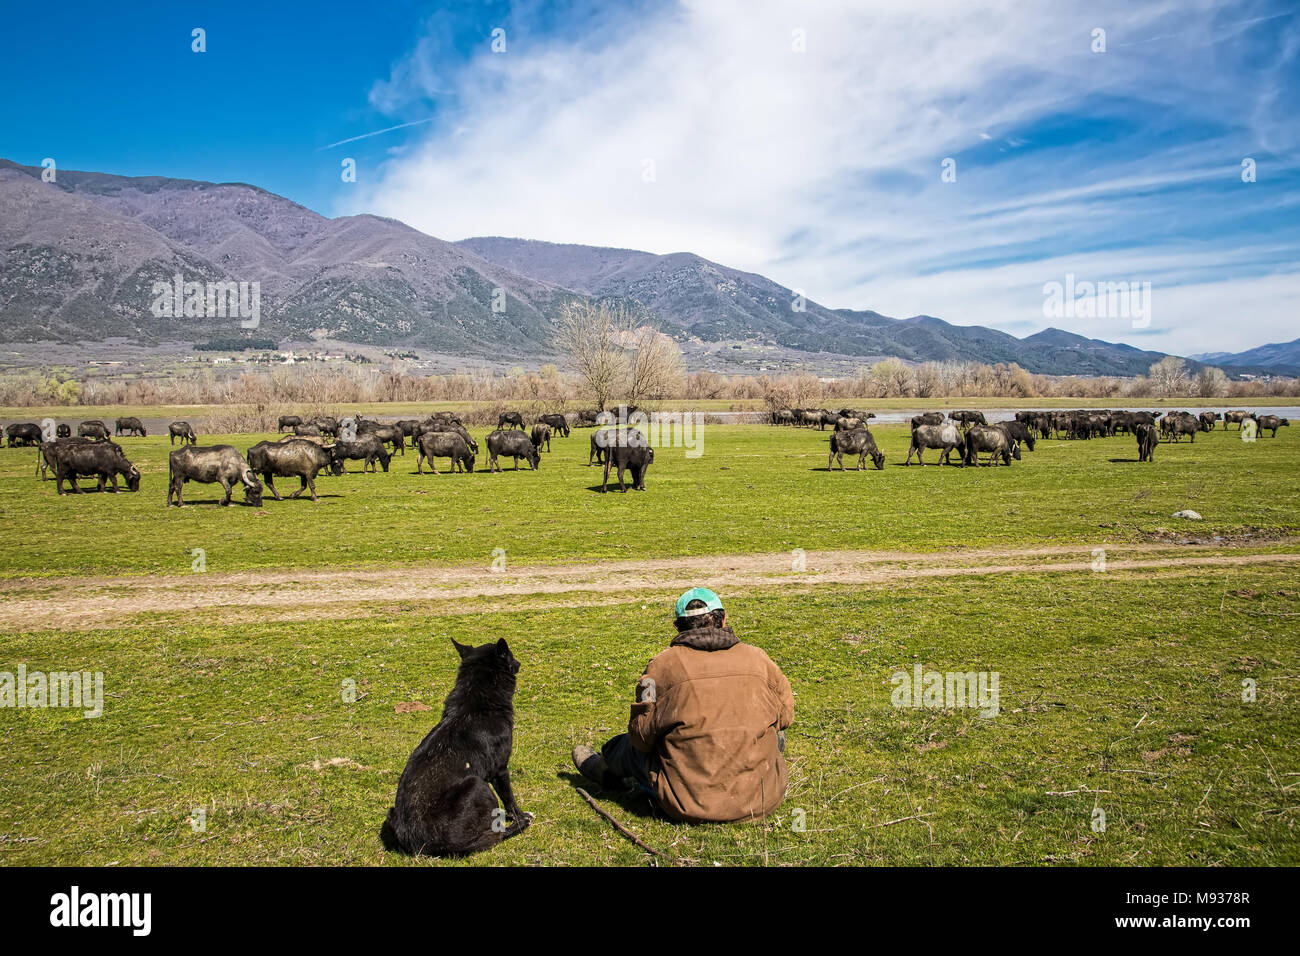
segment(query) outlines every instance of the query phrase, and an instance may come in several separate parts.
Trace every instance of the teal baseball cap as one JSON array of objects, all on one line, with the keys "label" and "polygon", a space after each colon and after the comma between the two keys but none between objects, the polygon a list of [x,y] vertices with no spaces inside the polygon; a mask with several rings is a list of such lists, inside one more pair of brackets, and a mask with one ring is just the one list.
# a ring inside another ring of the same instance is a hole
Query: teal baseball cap
[{"label": "teal baseball cap", "polygon": [[[684,592],[678,599],[675,606],[675,613],[678,618],[698,616],[709,612],[724,609],[721,600],[713,591],[702,587],[694,587]],[[696,600],[704,602],[704,607],[687,610],[687,605]]]}]

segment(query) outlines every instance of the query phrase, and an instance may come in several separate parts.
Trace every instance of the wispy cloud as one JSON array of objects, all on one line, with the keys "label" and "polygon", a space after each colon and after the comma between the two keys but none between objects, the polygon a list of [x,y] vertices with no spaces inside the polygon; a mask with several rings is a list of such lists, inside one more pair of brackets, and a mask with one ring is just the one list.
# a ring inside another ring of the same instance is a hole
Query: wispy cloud
[{"label": "wispy cloud", "polygon": [[[1279,4],[1211,0],[1034,4],[995,0],[786,3],[775,0],[685,0],[671,5],[576,9],[556,21],[516,8],[525,29],[508,28],[508,51],[448,59],[446,24],[438,24],[372,93],[371,104],[397,111],[435,103],[438,113],[424,140],[390,160],[345,208],[395,216],[444,239],[493,234],[670,252],[686,250],[771,277],[826,304],[1029,331],[1053,324],[1041,315],[1041,285],[1069,272],[1095,279],[1135,279],[1156,282],[1153,329],[1098,328],[1097,335],[1185,353],[1221,347],[1225,319],[1245,346],[1293,336],[1300,243],[1291,225],[1300,185],[1294,152],[1300,128],[1293,78],[1300,22]],[[1257,182],[1242,183],[1240,163],[1247,156],[1258,162]],[[1106,30],[1107,52],[1093,52],[1095,29]],[[940,178],[945,158],[953,161],[955,182]]]}]

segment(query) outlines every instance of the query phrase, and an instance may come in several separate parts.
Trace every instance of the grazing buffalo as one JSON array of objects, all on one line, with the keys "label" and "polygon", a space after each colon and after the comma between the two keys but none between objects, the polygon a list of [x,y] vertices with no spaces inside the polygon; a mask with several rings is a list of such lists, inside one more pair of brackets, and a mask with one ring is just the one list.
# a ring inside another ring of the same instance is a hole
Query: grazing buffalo
[{"label": "grazing buffalo", "polygon": [[384,472],[388,472],[391,455],[385,445],[376,434],[361,434],[353,441],[336,441],[329,449],[338,468],[337,474],[343,473],[345,460],[363,460],[363,473],[371,471],[378,472],[375,463],[379,462]]},{"label": "grazing buffalo", "polygon": [[225,507],[230,504],[232,491],[237,484],[245,487],[245,502],[254,507],[262,506],[262,484],[237,449],[228,445],[203,447],[185,446],[172,451],[169,456],[169,481],[167,505],[172,505],[174,496],[176,507],[183,507],[182,491],[185,483],[191,481],[208,484],[219,483],[224,491],[224,499],[219,503]]},{"label": "grazing buffalo", "polygon": [[371,422],[366,422],[358,425],[358,435],[373,435],[386,445],[391,445],[393,451],[400,452],[404,457],[405,441],[405,435],[402,429],[396,425],[383,425]]},{"label": "grazing buffalo", "polygon": [[787,408],[782,409],[777,409],[772,412],[772,424],[777,425],[789,425],[793,426],[795,422],[794,410]]},{"label": "grazing buffalo", "polygon": [[830,437],[830,453],[828,461],[828,472],[837,460],[842,472],[844,468],[843,459],[844,454],[858,455],[857,470],[864,470],[866,458],[871,458],[877,470],[884,470],[885,455],[879,450],[871,433],[864,426],[850,430],[837,430]]},{"label": "grazing buffalo", "polygon": [[35,446],[42,444],[43,436],[40,426],[34,423],[13,423],[6,427],[5,432],[9,447]]},{"label": "grazing buffalo", "polygon": [[82,493],[76,482],[78,477],[94,477],[98,479],[98,491],[103,492],[111,479],[113,492],[118,491],[118,476],[125,478],[128,489],[134,493],[140,488],[140,473],[137,467],[127,460],[119,446],[109,441],[69,439],[44,443],[41,447],[43,456],[55,473],[57,494],[64,495],[63,482],[68,481],[73,493]]},{"label": "grazing buffalo", "polygon": [[963,428],[968,428],[973,425],[988,425],[983,413],[978,411],[966,410],[958,410],[950,413],[949,417],[953,420],[961,424]]},{"label": "grazing buffalo", "polygon": [[856,418],[861,420],[865,423],[868,420],[876,417],[874,413],[866,411],[847,408],[844,408],[839,411],[839,417],[844,418]]},{"label": "grazing buffalo", "polygon": [[1253,413],[1247,410],[1241,409],[1236,410],[1230,410],[1223,413],[1223,419],[1226,431],[1228,423],[1234,423],[1238,424],[1240,430],[1245,419],[1255,417]]},{"label": "grazing buffalo", "polygon": [[951,422],[940,424],[923,424],[913,428],[911,442],[905,465],[910,465],[911,455],[916,454],[919,464],[924,467],[923,450],[929,448],[941,449],[940,465],[950,464],[949,457],[954,450],[958,451],[959,464],[964,464],[964,439],[957,426]]},{"label": "grazing buffalo", "polygon": [[932,411],[913,416],[910,421],[912,430],[924,425],[936,426],[944,424],[945,416],[942,412]]},{"label": "grazing buffalo", "polygon": [[300,424],[293,427],[293,435],[296,437],[321,437],[323,433],[321,428],[314,424]]},{"label": "grazing buffalo", "polygon": [[417,466],[417,473],[422,475],[422,462],[428,460],[434,475],[440,474],[436,468],[435,458],[442,457],[449,458],[452,472],[472,473],[474,468],[475,456],[468,444],[461,435],[451,431],[444,432],[427,432],[421,435],[415,447],[418,451]]},{"label": "grazing buffalo", "polygon": [[1194,443],[1196,433],[1202,430],[1201,423],[1195,416],[1185,412],[1177,412],[1166,416],[1161,422],[1161,431],[1170,436],[1174,442],[1178,441],[1183,434],[1190,437],[1192,443]]},{"label": "grazing buffalo", "polygon": [[502,456],[515,458],[515,470],[518,470],[520,457],[527,460],[532,470],[537,470],[540,465],[540,454],[531,440],[523,432],[509,432],[498,429],[489,434],[486,439],[489,456],[489,471],[502,471],[497,458]]},{"label": "grazing buffalo", "polygon": [[545,443],[545,451],[550,452],[551,427],[544,423],[538,422],[532,427],[530,439],[540,452]]},{"label": "grazing buffalo", "polygon": [[[46,480],[50,471],[57,471],[56,454],[59,448],[68,444],[102,444],[87,438],[65,436],[52,441],[44,441],[40,443],[37,461],[36,475],[42,480]],[[109,441],[110,446],[121,452],[121,447]]]},{"label": "grazing buffalo", "polygon": [[147,432],[143,423],[138,417],[120,417],[115,420],[115,435],[120,436],[126,434],[138,437],[147,437]]},{"label": "grazing buffalo", "polygon": [[1202,426],[1202,430],[1208,432],[1213,430],[1217,421],[1221,420],[1221,416],[1217,413],[1207,411],[1203,411],[1198,416]]},{"label": "grazing buffalo", "polygon": [[169,424],[169,444],[174,444],[178,437],[183,445],[187,444],[196,445],[197,437],[195,431],[188,421],[176,421]]},{"label": "grazing buffalo", "polygon": [[81,422],[78,428],[78,436],[82,437],[105,440],[109,439],[109,431],[106,425],[103,421],[95,420]]},{"label": "grazing buffalo", "polygon": [[833,431],[837,432],[846,431],[850,431],[866,427],[864,419],[855,417],[839,417],[834,424]]},{"label": "grazing buffalo", "polygon": [[[620,490],[625,493],[627,489],[623,478],[624,470],[630,470],[633,490],[645,491],[645,476],[649,466],[654,461],[654,451],[648,445],[617,443],[607,449],[605,458],[601,492],[606,493],[611,466],[616,469]],[[631,434],[641,434],[633,430],[627,430]]]},{"label": "grazing buffalo", "polygon": [[424,435],[431,433],[453,433],[459,435],[476,456],[480,450],[477,443],[458,419],[431,419],[416,426],[412,433],[413,445]]},{"label": "grazing buffalo", "polygon": [[540,416],[536,423],[548,425],[551,429],[554,435],[566,438],[570,436],[570,426],[567,417],[562,414],[550,414]]},{"label": "grazing buffalo", "polygon": [[315,426],[321,434],[332,436],[337,436],[340,426],[338,419],[328,416],[325,416],[314,419],[311,423],[303,423]]},{"label": "grazing buffalo", "polygon": [[1010,466],[1012,459],[1021,460],[1019,442],[1010,438],[1002,429],[980,425],[973,425],[965,432],[965,463],[969,465],[980,465],[979,455],[986,452],[989,456],[988,465],[995,465],[999,457],[1005,465]]},{"label": "grazing buffalo", "polygon": [[609,448],[621,445],[649,447],[648,441],[642,433],[635,429],[620,429],[613,427],[602,427],[592,434],[590,441],[589,461],[588,467],[595,463],[601,463],[606,460]]},{"label": "grazing buffalo", "polygon": [[596,425],[599,417],[601,413],[601,409],[580,409],[575,414],[575,425]]},{"label": "grazing buffalo", "polygon": [[342,470],[329,450],[309,440],[293,438],[286,441],[274,442],[262,441],[248,450],[247,461],[249,468],[261,475],[266,487],[271,491],[276,501],[283,500],[273,485],[273,477],[299,477],[302,486],[289,496],[296,499],[305,491],[310,491],[312,501],[318,501],[314,480],[323,468],[338,474]]},{"label": "grazing buffalo", "polygon": [[278,418],[277,432],[281,432],[287,428],[291,429],[303,424],[301,417],[296,415],[283,415]]},{"label": "grazing buffalo", "polygon": [[65,423],[59,423],[56,428],[56,438],[66,438],[71,437],[71,429],[69,425]]},{"label": "grazing buffalo", "polygon": [[1139,462],[1151,462],[1158,443],[1158,435],[1156,427],[1153,423],[1139,422],[1134,427],[1134,433],[1137,440],[1139,452]]},{"label": "grazing buffalo", "polygon": [[1278,427],[1289,427],[1289,419],[1270,414],[1257,417],[1257,423],[1258,431],[1261,435],[1265,429],[1271,430],[1271,437],[1276,437]]},{"label": "grazing buffalo", "polygon": [[497,426],[497,430],[501,430],[507,425],[512,428],[524,429],[524,423],[522,415],[518,412],[503,412],[499,417]]},{"label": "grazing buffalo", "polygon": [[1016,420],[995,423],[994,427],[1002,428],[1007,434],[1009,438],[1019,442],[1032,452],[1035,446],[1035,440],[1027,424]]},{"label": "grazing buffalo", "polygon": [[[407,438],[413,438],[413,434],[416,427],[420,424],[418,420],[412,419],[407,420],[400,420],[394,423],[396,427],[400,428],[403,434]],[[414,449],[414,442],[412,446]]]}]

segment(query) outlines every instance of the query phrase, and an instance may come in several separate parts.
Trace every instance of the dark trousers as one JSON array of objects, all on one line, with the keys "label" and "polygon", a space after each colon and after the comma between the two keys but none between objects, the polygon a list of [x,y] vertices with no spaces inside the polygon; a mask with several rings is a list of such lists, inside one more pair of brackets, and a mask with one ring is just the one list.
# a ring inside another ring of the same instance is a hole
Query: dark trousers
[{"label": "dark trousers", "polygon": [[632,746],[627,734],[620,734],[609,740],[600,750],[608,771],[611,775],[620,779],[631,778],[646,790],[650,789],[649,768],[649,757]]}]

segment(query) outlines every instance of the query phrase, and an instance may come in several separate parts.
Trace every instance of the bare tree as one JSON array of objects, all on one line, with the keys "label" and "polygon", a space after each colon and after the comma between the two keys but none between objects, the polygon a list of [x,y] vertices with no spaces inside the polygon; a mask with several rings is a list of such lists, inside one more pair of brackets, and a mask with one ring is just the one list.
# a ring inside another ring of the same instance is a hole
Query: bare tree
[{"label": "bare tree", "polygon": [[1186,371],[1186,363],[1183,359],[1173,356],[1167,356],[1151,366],[1149,370],[1149,376],[1153,390],[1157,396],[1169,397],[1187,394],[1191,384]]},{"label": "bare tree", "polygon": [[557,324],[556,344],[571,360],[587,392],[599,409],[603,410],[625,379],[628,367],[628,357],[621,341],[633,324],[625,308],[619,305],[578,301],[571,301],[562,308]]},{"label": "bare tree", "polygon": [[1219,368],[1206,366],[1196,373],[1194,384],[1194,394],[1201,397],[1218,397],[1224,395],[1227,390],[1227,375]]},{"label": "bare tree", "polygon": [[669,336],[649,326],[642,326],[625,334],[622,338],[628,346],[626,398],[630,404],[642,405],[649,401],[658,400],[681,391],[684,371],[680,348]]}]

